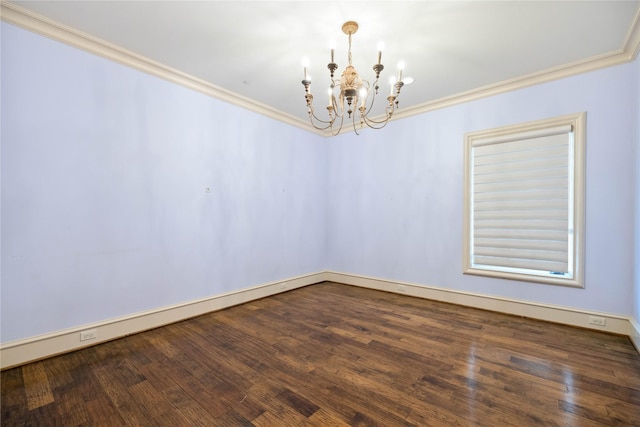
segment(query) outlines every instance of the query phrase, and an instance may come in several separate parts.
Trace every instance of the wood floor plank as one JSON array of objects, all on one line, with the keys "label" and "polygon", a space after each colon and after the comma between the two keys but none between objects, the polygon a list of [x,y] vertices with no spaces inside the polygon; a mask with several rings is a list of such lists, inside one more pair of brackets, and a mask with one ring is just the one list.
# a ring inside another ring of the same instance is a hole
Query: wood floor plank
[{"label": "wood floor plank", "polygon": [[74,384],[74,379],[67,364],[64,359],[58,359],[56,356],[42,361],[42,363],[45,369],[52,390],[61,387]]},{"label": "wood floor plank", "polygon": [[0,378],[0,394],[1,398],[0,407],[0,422],[15,426],[28,425],[30,417],[30,413],[27,402],[22,372],[21,368],[14,368],[1,373]]},{"label": "wood floor plank", "polygon": [[1,372],[1,413],[3,426],[55,425],[112,426],[146,425],[173,426],[476,426],[640,426],[640,356],[626,337],[410,297],[332,283],[325,283],[302,288],[78,351]]},{"label": "wood floor plank", "polygon": [[116,379],[112,377],[109,371],[106,367],[97,367],[94,371],[100,385],[112,403],[120,417],[122,417],[127,425],[151,425],[153,422],[153,418],[149,413],[150,408],[135,405],[133,397],[127,390],[125,385],[119,383]]},{"label": "wood floor plank", "polygon": [[27,405],[30,411],[54,402],[54,398],[47,373],[42,362],[37,362],[25,366],[22,370],[27,401]]},{"label": "wood floor plank", "polygon": [[349,425],[346,421],[342,420],[340,416],[332,411],[324,408],[320,408],[320,409],[310,416],[308,420],[309,425],[327,426],[338,427],[348,427]]},{"label": "wood floor plank", "polygon": [[266,410],[261,414],[251,420],[254,425],[265,425],[270,426],[277,425],[278,420],[286,420],[293,425],[303,425],[308,417],[295,407],[295,402],[289,402],[278,397],[288,388],[274,384],[269,381],[256,384],[249,390],[248,395],[250,399],[259,400]]},{"label": "wood floor plank", "polygon": [[92,399],[85,402],[85,408],[90,417],[91,421],[84,425],[95,426],[114,427],[127,425],[123,417],[119,413],[111,401],[106,396]]},{"label": "wood floor plank", "polygon": [[197,404],[208,412],[214,419],[222,415],[228,411],[228,407],[225,402],[218,398],[217,399],[216,390],[210,389],[197,378],[191,375],[192,374],[178,363],[173,361],[167,361],[162,364],[162,371],[168,376]]},{"label": "wood floor plank", "polygon": [[69,425],[87,425],[91,418],[86,409],[86,406],[81,394],[76,392],[74,384],[65,384],[54,389],[55,402],[59,402],[55,406],[56,415],[58,419]]},{"label": "wood floor plank", "polygon": [[180,416],[182,422],[176,425],[184,424],[192,426],[210,426],[215,425],[216,419],[187,393],[178,385],[165,389],[161,392],[173,406]]}]

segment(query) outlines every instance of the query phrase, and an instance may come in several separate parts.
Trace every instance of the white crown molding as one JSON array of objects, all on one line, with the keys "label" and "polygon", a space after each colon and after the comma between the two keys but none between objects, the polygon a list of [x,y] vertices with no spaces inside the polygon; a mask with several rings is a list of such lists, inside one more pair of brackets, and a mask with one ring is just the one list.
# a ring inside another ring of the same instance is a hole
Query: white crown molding
[{"label": "white crown molding", "polygon": [[638,9],[622,47],[617,50],[585,59],[511,79],[488,85],[468,91],[431,101],[415,106],[399,110],[394,115],[393,120],[405,118],[448,107],[520,89],[601,69],[634,61],[640,51],[640,9]]},{"label": "white crown molding", "polygon": [[509,80],[504,81],[469,91],[399,110],[395,114],[394,119],[400,119],[422,114],[428,112],[453,106],[521,89],[604,68],[622,64],[631,61],[630,56],[622,50],[594,57],[571,64],[561,66]]},{"label": "white crown molding", "polygon": [[[282,122],[325,137],[331,136],[330,132],[315,129],[306,121],[192,76],[65,25],[46,18],[14,4],[0,0],[0,14],[2,20],[47,37],[67,44],[183,86]],[[630,28],[622,47],[614,51],[583,60],[500,82],[414,106],[397,110],[391,120],[393,121],[460,104],[587,72],[628,62],[634,60],[640,51],[640,8]],[[344,128],[340,134],[347,133],[350,129]]]},{"label": "white crown molding", "polygon": [[635,14],[634,20],[630,28],[623,45],[622,52],[623,54],[627,55],[627,61],[631,61],[635,59],[640,52],[640,7]]},{"label": "white crown molding", "polygon": [[1,0],[0,16],[2,20],[27,30],[116,62],[193,90],[293,126],[322,135],[325,134],[309,127],[306,121],[290,115],[274,108],[205,81],[98,38],[73,28],[46,18],[14,4]]}]

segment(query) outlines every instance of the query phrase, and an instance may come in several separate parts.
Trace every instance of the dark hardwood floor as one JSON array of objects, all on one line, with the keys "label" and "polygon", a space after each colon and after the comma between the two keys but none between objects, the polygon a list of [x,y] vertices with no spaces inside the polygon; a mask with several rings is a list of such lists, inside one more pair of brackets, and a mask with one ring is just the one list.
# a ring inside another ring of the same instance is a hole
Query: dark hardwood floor
[{"label": "dark hardwood floor", "polygon": [[330,283],[299,289],[82,350],[1,372],[1,413],[3,426],[119,426],[123,425],[182,426],[574,426],[640,426],[640,357],[627,337],[559,325],[409,297]]}]

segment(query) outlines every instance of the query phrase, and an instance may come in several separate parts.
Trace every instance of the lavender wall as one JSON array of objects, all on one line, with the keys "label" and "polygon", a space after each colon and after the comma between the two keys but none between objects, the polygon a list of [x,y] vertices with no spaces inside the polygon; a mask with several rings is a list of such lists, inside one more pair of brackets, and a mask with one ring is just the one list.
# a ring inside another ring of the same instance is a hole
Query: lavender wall
[{"label": "lavender wall", "polygon": [[[350,134],[328,140],[2,23],[2,33],[1,268],[1,339],[2,343],[299,275],[330,270],[523,300],[640,317],[640,279],[634,276],[635,228],[640,229],[640,161],[638,157],[640,96],[639,61],[420,115],[391,123],[384,131]],[[586,288],[576,289],[462,275],[463,133],[581,111],[587,111],[587,213]]]},{"label": "lavender wall", "polygon": [[[634,78],[631,86],[635,95],[635,127],[636,131],[635,136],[635,143],[636,151],[635,155],[636,163],[635,202],[636,202],[635,211],[636,220],[635,227],[635,266],[640,265],[640,55],[635,61],[633,71]],[[634,294],[633,303],[634,307],[633,314],[636,324],[640,324],[640,294],[640,274],[636,267],[634,270]]]},{"label": "lavender wall", "polygon": [[324,139],[167,82],[2,23],[2,237],[1,340],[5,342],[292,277],[324,270],[325,203],[324,198],[325,155]]},{"label": "lavender wall", "polygon": [[[637,94],[628,89],[637,78],[638,64],[631,64],[617,66],[460,105],[393,122],[384,131],[366,132],[359,136],[350,135],[328,145],[328,261],[330,268],[336,271],[529,301],[625,315],[631,315],[634,272],[634,227],[636,163]],[[463,137],[465,132],[530,121],[582,111],[587,111],[586,275],[584,289],[579,289],[462,275]],[[429,84],[418,79],[415,85]]]}]

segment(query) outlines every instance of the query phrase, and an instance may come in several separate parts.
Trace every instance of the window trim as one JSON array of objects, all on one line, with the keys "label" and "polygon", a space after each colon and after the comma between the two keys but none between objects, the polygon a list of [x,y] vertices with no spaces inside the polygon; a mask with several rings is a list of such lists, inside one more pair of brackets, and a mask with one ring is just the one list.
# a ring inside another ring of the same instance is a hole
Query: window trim
[{"label": "window trim", "polygon": [[[468,274],[507,279],[583,288],[585,219],[585,171],[586,111],[547,119],[466,133],[464,139],[464,199],[463,256],[463,273]],[[569,177],[569,183],[573,185],[573,204],[569,208],[569,214],[573,219],[573,237],[571,243],[573,247],[573,257],[569,261],[573,271],[573,278],[545,276],[507,271],[498,271],[503,269],[478,268],[472,265],[473,240],[471,233],[473,229],[473,186],[471,169],[474,144],[482,140],[493,139],[501,141],[514,141],[532,139],[531,133],[536,134],[547,129],[570,125],[573,133],[573,143],[569,150],[573,155],[573,175]]]}]

